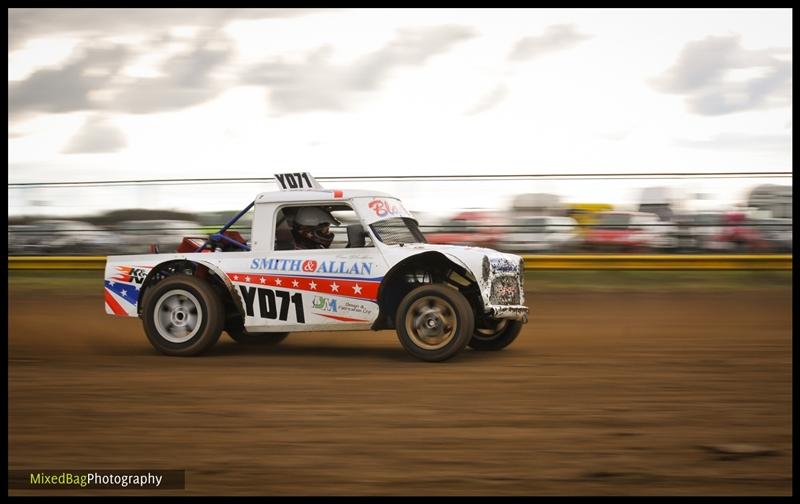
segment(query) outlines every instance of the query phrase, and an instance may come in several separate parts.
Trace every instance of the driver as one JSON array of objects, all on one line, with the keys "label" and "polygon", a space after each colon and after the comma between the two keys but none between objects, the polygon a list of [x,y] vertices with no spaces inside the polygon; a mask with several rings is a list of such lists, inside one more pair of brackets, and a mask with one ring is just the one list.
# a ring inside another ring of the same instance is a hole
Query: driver
[{"label": "driver", "polygon": [[314,249],[329,248],[334,238],[334,234],[330,230],[330,224],[341,224],[331,214],[318,207],[304,207],[299,209],[294,217],[292,224],[292,234],[295,239],[295,249]]}]

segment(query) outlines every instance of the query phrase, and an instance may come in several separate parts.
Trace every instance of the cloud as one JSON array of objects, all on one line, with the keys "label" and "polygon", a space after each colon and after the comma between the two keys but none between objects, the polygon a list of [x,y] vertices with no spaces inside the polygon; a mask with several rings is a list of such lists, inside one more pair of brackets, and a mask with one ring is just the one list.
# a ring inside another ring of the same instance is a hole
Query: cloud
[{"label": "cloud", "polygon": [[477,35],[472,29],[463,26],[453,25],[447,25],[420,29],[413,29],[400,30],[395,38],[384,47],[379,50],[367,55],[351,68],[350,81],[357,90],[374,90],[380,83],[390,72],[394,67],[405,66],[422,65],[432,56],[448,51],[452,46]]},{"label": "cloud", "polygon": [[[245,69],[242,76],[231,74],[239,70],[230,65],[235,54],[234,44],[220,29],[212,28],[199,31],[194,37],[194,46],[168,59],[161,67],[162,76],[151,78],[133,78],[120,73],[137,56],[169,43],[172,37],[166,32],[157,33],[149,42],[138,46],[112,44],[99,46],[97,42],[86,42],[78,47],[68,62],[57,68],[40,69],[21,81],[9,82],[9,120],[17,120],[36,113],[64,113],[90,110],[141,114],[168,111],[196,105],[214,99],[233,81],[264,85],[269,89],[272,104],[277,112],[296,112],[306,110],[337,110],[345,108],[358,93],[377,89],[393,70],[400,67],[424,64],[431,56],[447,51],[452,45],[475,35],[472,30],[459,26],[441,26],[425,29],[400,31],[387,45],[357,60],[351,66],[331,63],[332,47],[323,47],[312,53],[301,63],[285,63],[280,60]],[[232,72],[220,79],[214,74],[220,69]],[[201,17],[196,13],[184,21],[188,23]],[[92,26],[99,21],[97,12],[93,11]],[[83,20],[72,24],[81,28],[89,21]],[[137,11],[140,20],[148,17]],[[46,15],[43,20],[55,22]],[[238,9],[235,15],[244,15]]]},{"label": "cloud", "polygon": [[508,89],[504,84],[500,84],[489,93],[482,97],[470,110],[466,112],[466,115],[476,115],[486,111],[496,106],[504,100],[508,93]]},{"label": "cloud", "polygon": [[532,59],[548,53],[568,49],[577,45],[584,40],[591,38],[591,36],[577,32],[573,25],[553,25],[547,27],[543,35],[526,37],[518,41],[513,48],[509,56],[510,60],[518,62]]},{"label": "cloud", "polygon": [[9,117],[17,118],[32,113],[64,113],[94,108],[88,93],[94,90],[101,89],[105,86],[131,56],[130,51],[121,45],[107,45],[109,46],[92,48],[80,47],[76,52],[76,56],[65,65],[59,68],[49,68],[36,71],[25,80],[9,82],[8,93]]},{"label": "cloud", "polygon": [[92,116],[86,120],[82,128],[69,143],[62,152],[67,154],[80,153],[106,153],[118,151],[126,146],[125,138],[121,131],[117,128],[108,120],[100,116]]},{"label": "cloud", "polygon": [[[592,38],[592,36],[579,33],[573,25],[552,25],[546,28],[543,35],[526,37],[518,40],[512,49],[508,57],[507,67],[513,67],[514,64],[533,59],[545,54],[567,49],[575,46],[584,40]],[[491,92],[480,98],[474,106],[464,113],[468,115],[477,115],[495,107],[503,101],[509,94],[509,89],[505,82],[501,81]]]},{"label": "cloud", "polygon": [[119,87],[118,92],[108,106],[116,111],[138,114],[160,112],[193,106],[213,99],[224,90],[224,83],[213,77],[213,73],[230,61],[234,53],[233,45],[226,37],[210,34],[203,34],[197,37],[195,45],[188,50],[169,58],[162,66],[163,77],[134,79]]},{"label": "cloud", "polygon": [[334,50],[329,46],[322,47],[309,54],[305,61],[289,63],[278,60],[253,67],[245,73],[242,79],[245,84],[263,85],[269,89],[270,102],[277,112],[289,113],[313,110],[340,110],[345,108],[361,93],[378,89],[391,72],[398,68],[424,64],[429,58],[447,51],[454,45],[476,35],[472,29],[462,26],[446,25],[414,30],[402,30],[385,46],[356,60],[350,65],[332,64],[331,59]]},{"label": "cloud", "polygon": [[[684,95],[688,109],[697,114],[713,116],[743,111],[789,105],[791,97],[792,62],[779,57],[789,53],[786,49],[749,50],[742,48],[738,36],[711,36],[702,40],[689,43],[682,50],[675,64],[651,82],[653,86],[664,93]],[[749,70],[747,79],[735,79],[734,70]]]},{"label": "cloud", "polygon": [[[212,76],[214,71],[229,62],[234,53],[233,44],[226,36],[214,32],[198,34],[194,46],[168,59],[162,66],[163,77],[149,78],[133,78],[120,75],[120,71],[142,50],[114,44],[105,47],[86,49],[87,44],[79,47],[70,61],[60,68],[40,69],[21,81],[11,81],[8,88],[9,119],[17,120],[36,113],[63,113],[92,110],[113,111],[127,113],[152,113],[188,107],[213,99],[223,91],[225,84]],[[163,44],[170,38],[161,36],[156,39]]]},{"label": "cloud", "polygon": [[326,46],[312,52],[304,62],[296,63],[286,63],[280,60],[259,65],[244,72],[241,80],[246,84],[263,85],[268,89],[272,106],[280,112],[300,112],[310,110],[339,110],[344,108],[348,93],[353,90],[349,83],[348,68],[331,64],[332,47]]},{"label": "cloud", "polygon": [[176,26],[191,26],[211,28],[220,28],[230,21],[246,19],[280,18],[305,15],[323,11],[324,9],[279,8],[265,9],[191,9],[169,8],[131,9],[106,8],[102,9],[82,8],[50,9],[31,8],[27,9],[8,9],[8,40],[9,50],[20,48],[29,40],[44,36],[53,36],[61,34],[72,34],[88,36],[94,34],[108,35],[135,34],[150,33],[167,30]]},{"label": "cloud", "polygon": [[769,150],[790,152],[792,140],[790,135],[758,135],[735,133],[724,133],[715,136],[709,139],[700,140],[686,139],[677,139],[674,143],[679,146],[684,147],[705,149],[724,150],[734,149],[739,150]]}]

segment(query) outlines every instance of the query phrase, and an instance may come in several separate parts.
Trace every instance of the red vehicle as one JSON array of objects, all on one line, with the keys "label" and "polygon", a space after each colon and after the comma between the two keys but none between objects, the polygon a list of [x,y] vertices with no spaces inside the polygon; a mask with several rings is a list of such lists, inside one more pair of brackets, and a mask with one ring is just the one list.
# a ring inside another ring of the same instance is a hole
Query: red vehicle
[{"label": "red vehicle", "polygon": [[503,235],[502,228],[497,227],[501,224],[499,216],[493,212],[472,210],[474,211],[465,211],[457,214],[451,219],[442,224],[438,232],[426,234],[427,242],[434,244],[446,244],[495,248]]},{"label": "red vehicle", "polygon": [[755,251],[768,251],[771,246],[764,232],[758,225],[758,221],[749,217],[743,212],[726,212],[723,216],[723,225],[719,233],[714,240],[719,244],[718,248],[736,251],[748,250]]},{"label": "red vehicle", "polygon": [[602,212],[598,214],[596,223],[586,231],[585,247],[596,250],[612,250],[633,251],[647,249],[655,249],[662,250],[675,248],[677,244],[674,224],[660,221],[657,215],[648,213],[615,211],[613,212]]}]

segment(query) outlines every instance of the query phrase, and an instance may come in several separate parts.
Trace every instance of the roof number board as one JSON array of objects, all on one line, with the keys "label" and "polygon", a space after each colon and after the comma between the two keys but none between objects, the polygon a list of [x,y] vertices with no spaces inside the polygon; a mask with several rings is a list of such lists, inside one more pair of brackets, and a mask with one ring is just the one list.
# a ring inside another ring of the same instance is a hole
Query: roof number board
[{"label": "roof number board", "polygon": [[274,176],[282,190],[299,190],[322,189],[322,187],[308,172],[298,172],[294,173],[275,174]]}]

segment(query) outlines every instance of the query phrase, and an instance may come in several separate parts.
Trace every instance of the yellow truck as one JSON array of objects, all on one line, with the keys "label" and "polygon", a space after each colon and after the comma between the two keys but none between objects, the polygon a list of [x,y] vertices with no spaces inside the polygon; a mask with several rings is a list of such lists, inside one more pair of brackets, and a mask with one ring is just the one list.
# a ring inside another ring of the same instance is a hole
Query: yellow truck
[{"label": "yellow truck", "polygon": [[566,215],[575,219],[578,223],[578,231],[585,236],[586,232],[596,223],[597,215],[601,212],[613,210],[613,205],[605,203],[572,203],[566,205]]}]

